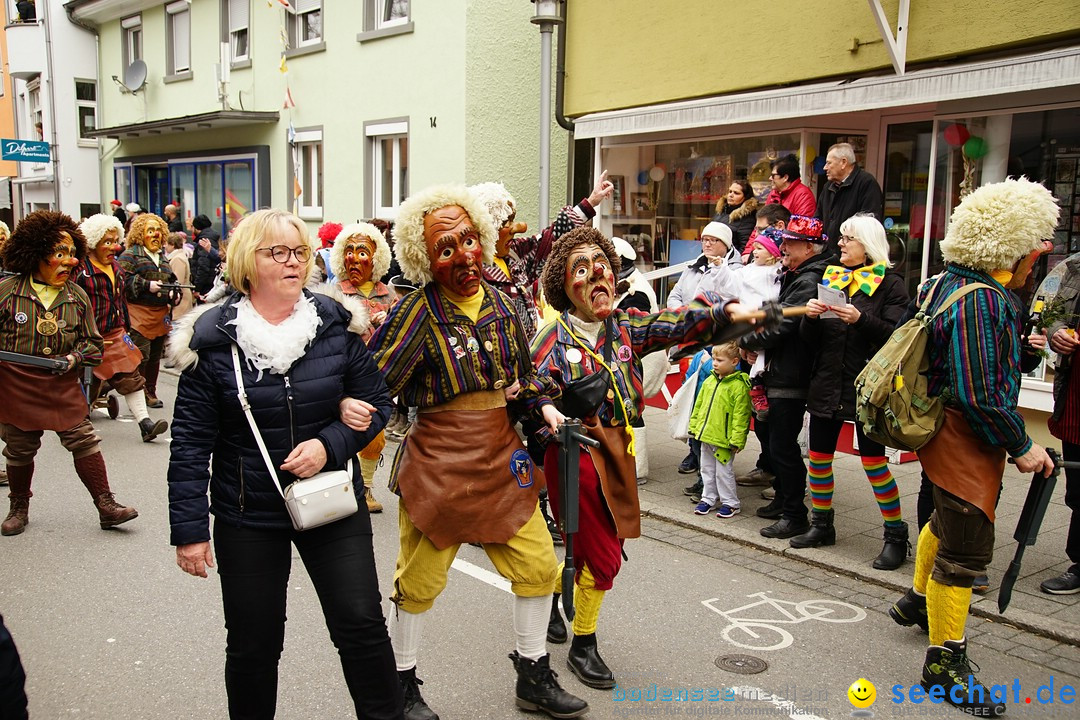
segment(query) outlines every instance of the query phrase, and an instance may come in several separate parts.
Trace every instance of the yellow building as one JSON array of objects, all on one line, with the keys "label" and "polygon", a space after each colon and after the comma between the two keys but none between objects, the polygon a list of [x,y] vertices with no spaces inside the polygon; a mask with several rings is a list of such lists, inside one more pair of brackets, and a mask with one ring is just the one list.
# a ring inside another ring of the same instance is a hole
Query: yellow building
[{"label": "yellow building", "polygon": [[[938,246],[965,179],[974,186],[1021,174],[1045,182],[1061,201],[1062,214],[1053,254],[1042,262],[1037,280],[1080,246],[1080,1],[1063,0],[1017,3],[1010,0],[814,0],[784,0],[751,8],[705,0],[679,2],[570,0],[566,4],[566,75],[563,111],[574,120],[578,152],[616,176],[622,198],[618,206],[606,202],[601,227],[610,233],[632,237],[657,266],[684,258],[732,179],[748,179],[762,200],[770,188],[769,161],[793,152],[800,160],[803,181],[817,193],[824,181],[823,157],[832,143],[849,142],[855,147],[860,166],[879,179],[885,197],[882,211],[897,267],[912,288],[942,267]],[[1053,403],[1045,367],[1024,381],[1021,406],[1045,413]]]}]

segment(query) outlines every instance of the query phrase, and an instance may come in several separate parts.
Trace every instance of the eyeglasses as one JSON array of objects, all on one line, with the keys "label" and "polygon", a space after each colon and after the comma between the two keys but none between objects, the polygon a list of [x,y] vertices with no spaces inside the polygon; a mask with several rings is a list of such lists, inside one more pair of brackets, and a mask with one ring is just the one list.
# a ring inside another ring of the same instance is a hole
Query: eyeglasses
[{"label": "eyeglasses", "polygon": [[722,241],[718,239],[711,237],[702,237],[700,241],[703,245],[707,244],[710,245],[720,243],[722,243]]},{"label": "eyeglasses", "polygon": [[294,256],[299,263],[306,263],[311,256],[311,249],[306,244],[295,248],[290,248],[284,245],[277,245],[269,248],[257,248],[257,250],[268,252],[273,260],[278,263],[283,264],[288,262],[290,255]]},{"label": "eyeglasses", "polygon": [[839,239],[838,244],[846,244],[850,242],[859,242],[858,238],[854,236],[842,234]]},{"label": "eyeglasses", "polygon": [[774,172],[772,173],[771,173],[769,177],[772,178],[777,178],[781,177],[778,173]]}]

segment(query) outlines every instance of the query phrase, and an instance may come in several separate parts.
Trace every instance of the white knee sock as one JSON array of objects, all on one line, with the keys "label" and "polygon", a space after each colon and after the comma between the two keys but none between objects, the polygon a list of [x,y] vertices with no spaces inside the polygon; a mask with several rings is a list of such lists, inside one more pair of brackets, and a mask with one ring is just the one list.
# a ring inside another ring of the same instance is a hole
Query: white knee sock
[{"label": "white knee sock", "polygon": [[391,608],[389,615],[388,628],[393,647],[398,671],[404,671],[416,667],[418,650],[420,644],[426,613],[410,613],[395,606]]},{"label": "white knee sock", "polygon": [[513,624],[516,637],[516,649],[519,656],[535,661],[547,654],[546,647],[546,635],[551,605],[551,595],[536,597],[523,597],[514,595]]},{"label": "white knee sock", "polygon": [[136,422],[149,418],[145,396],[143,390],[140,390],[123,396],[125,400],[129,410],[135,418]]}]

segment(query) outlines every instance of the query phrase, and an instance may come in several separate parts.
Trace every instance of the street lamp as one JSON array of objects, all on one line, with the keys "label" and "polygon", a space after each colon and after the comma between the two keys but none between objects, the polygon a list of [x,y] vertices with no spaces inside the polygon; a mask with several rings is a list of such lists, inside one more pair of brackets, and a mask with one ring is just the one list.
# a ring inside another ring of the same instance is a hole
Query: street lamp
[{"label": "street lamp", "polygon": [[564,22],[560,14],[560,6],[566,0],[530,0],[535,6],[531,22],[539,26],[541,35],[540,120],[540,166],[539,215],[538,228],[546,227],[549,217],[550,144],[551,102],[551,63],[552,33],[555,25]]}]

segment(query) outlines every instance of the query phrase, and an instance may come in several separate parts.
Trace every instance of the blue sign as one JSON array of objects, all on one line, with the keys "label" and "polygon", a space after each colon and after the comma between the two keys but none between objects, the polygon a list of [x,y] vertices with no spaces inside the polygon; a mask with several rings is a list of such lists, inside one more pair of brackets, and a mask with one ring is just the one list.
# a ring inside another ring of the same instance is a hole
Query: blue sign
[{"label": "blue sign", "polygon": [[9,139],[0,139],[0,154],[3,160],[10,160],[18,162],[25,162],[44,163],[50,161],[50,150],[49,143],[41,141],[32,141]]}]

